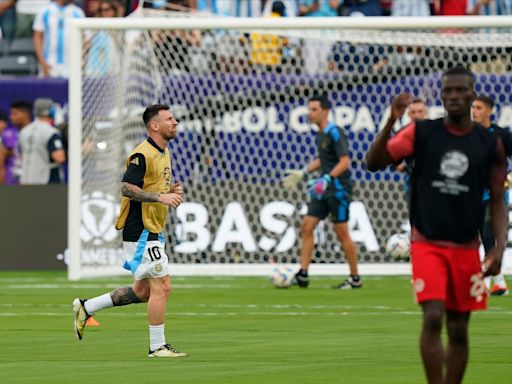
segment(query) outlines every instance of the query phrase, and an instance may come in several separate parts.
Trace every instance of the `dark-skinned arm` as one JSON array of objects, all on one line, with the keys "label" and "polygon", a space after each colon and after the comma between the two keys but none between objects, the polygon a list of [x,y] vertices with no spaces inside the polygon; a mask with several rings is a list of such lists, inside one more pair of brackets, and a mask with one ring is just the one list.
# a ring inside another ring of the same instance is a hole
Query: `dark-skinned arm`
[{"label": "dark-skinned arm", "polygon": [[403,116],[412,98],[409,94],[402,93],[395,97],[391,105],[391,111],[390,116],[384,127],[377,135],[370,147],[366,155],[366,167],[369,171],[374,172],[394,162],[387,150],[386,145],[396,120]]},{"label": "dark-skinned arm", "polygon": [[491,226],[496,240],[496,245],[486,254],[483,268],[484,276],[495,275],[500,272],[502,259],[507,237],[508,227],[508,216],[504,197],[505,189],[504,182],[506,179],[506,159],[503,144],[499,138],[497,141],[497,148],[495,156],[495,162],[491,168],[489,181],[490,199]]}]

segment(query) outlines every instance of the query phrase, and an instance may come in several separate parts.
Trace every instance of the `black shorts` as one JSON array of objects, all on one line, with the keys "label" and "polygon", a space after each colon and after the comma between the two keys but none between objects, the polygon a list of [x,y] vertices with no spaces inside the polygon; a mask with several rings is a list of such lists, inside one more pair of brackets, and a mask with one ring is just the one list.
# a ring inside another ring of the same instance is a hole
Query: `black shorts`
[{"label": "black shorts", "polygon": [[323,200],[313,200],[309,203],[307,215],[310,216],[317,217],[322,220],[326,218],[331,213],[331,219],[333,223],[343,223],[349,221],[349,211],[350,197],[343,191],[336,191],[338,192],[329,193]]}]

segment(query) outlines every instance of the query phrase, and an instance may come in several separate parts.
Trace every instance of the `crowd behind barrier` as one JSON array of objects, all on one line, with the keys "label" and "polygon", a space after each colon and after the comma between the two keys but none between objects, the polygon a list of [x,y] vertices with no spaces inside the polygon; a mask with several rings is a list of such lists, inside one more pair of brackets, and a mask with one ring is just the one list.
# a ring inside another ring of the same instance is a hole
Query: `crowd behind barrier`
[{"label": "crowd behind barrier", "polygon": [[[43,89],[48,84],[38,83],[36,77],[55,79],[58,89],[64,85],[69,75],[69,49],[67,35],[68,21],[73,18],[96,17],[134,17],[163,12],[167,15],[192,15],[226,17],[338,17],[384,16],[399,17],[441,15],[512,15],[512,0],[151,0],[0,0],[0,78],[3,95],[10,95],[8,103],[5,97],[0,104],[0,183],[17,184],[23,172],[21,157],[22,149],[21,128],[41,124],[48,128],[42,138],[38,129],[36,137],[49,152],[47,167],[61,171],[59,177],[50,177],[48,182],[66,182],[67,130],[66,113],[62,106],[67,104],[67,92],[57,92],[57,99],[46,100],[48,107],[43,116],[35,116],[34,112],[47,96],[55,97],[55,91],[46,94]],[[394,52],[394,56],[386,54],[385,48],[361,45],[357,47],[342,42],[324,47],[322,54],[311,53],[307,49],[317,50],[322,47],[295,46],[284,39],[276,40],[275,55],[262,55],[252,48],[238,68],[217,65],[219,71],[227,72],[235,70],[246,74],[255,68],[277,72],[281,65],[289,65],[304,73],[341,72],[353,71],[370,75],[374,73],[381,74],[401,67],[408,74],[420,75],[407,70],[428,65],[429,51]],[[177,70],[183,72],[194,70],[191,50],[201,45],[202,32],[192,31],[184,39],[171,32],[155,31],[152,35],[158,49],[164,52],[178,48],[183,51],[178,64],[169,62],[168,66],[178,65]],[[104,75],[110,68],[98,59],[107,45],[123,46],[107,34],[102,32],[86,37],[85,42],[88,55],[85,71],[87,75]],[[248,46],[257,46],[262,36],[255,33],[249,36]],[[358,49],[357,55],[364,58],[357,64],[351,64],[347,57],[355,54]],[[57,163],[51,155],[51,150],[64,153]],[[14,86],[11,94],[7,92],[8,87]],[[360,50],[369,50],[368,55]],[[372,54],[376,50],[382,54]],[[29,185],[34,182],[25,180]],[[286,44],[286,50],[280,49]]]}]

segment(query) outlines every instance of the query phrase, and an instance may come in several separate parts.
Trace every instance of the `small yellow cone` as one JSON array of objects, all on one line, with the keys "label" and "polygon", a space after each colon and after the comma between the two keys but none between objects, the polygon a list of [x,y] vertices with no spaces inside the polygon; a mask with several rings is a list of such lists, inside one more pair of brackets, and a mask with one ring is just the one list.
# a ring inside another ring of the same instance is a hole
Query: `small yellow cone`
[{"label": "small yellow cone", "polygon": [[99,327],[100,325],[100,323],[93,317],[89,317],[86,321],[86,326],[93,327]]}]

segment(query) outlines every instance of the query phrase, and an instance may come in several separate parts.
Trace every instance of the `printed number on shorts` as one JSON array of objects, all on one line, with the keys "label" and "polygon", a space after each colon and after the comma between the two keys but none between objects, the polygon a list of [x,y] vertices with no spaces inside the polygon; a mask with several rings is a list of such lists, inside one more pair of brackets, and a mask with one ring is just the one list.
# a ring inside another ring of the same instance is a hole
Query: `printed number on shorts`
[{"label": "printed number on shorts", "polygon": [[470,280],[472,284],[470,288],[470,296],[475,298],[476,302],[480,302],[483,300],[484,296],[486,290],[484,282],[477,274],[475,274],[471,276]]},{"label": "printed number on shorts", "polygon": [[148,248],[148,253],[150,257],[151,261],[159,260],[162,256],[160,252],[160,248],[157,246],[153,246],[155,247]]}]

